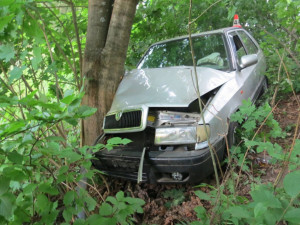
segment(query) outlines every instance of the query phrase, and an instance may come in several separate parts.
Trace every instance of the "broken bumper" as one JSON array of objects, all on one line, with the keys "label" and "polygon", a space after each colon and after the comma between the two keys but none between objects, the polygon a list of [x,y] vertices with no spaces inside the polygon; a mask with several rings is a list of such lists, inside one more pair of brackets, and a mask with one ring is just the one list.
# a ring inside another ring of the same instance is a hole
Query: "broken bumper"
[{"label": "broken bumper", "polygon": [[[196,183],[201,181],[213,172],[213,166],[210,153],[208,147],[200,150],[187,151],[180,147],[173,151],[146,151],[144,161],[142,180],[143,182],[152,183]],[[137,181],[137,177],[142,150],[131,147],[123,147],[118,149],[114,149],[110,151],[106,151],[106,150],[98,152],[95,156],[97,159],[93,161],[94,167],[111,176]],[[224,150],[224,141],[222,140],[214,144],[213,147],[218,156],[219,160],[223,158]],[[175,173],[179,173],[183,176],[181,180],[176,180],[171,175]]]}]

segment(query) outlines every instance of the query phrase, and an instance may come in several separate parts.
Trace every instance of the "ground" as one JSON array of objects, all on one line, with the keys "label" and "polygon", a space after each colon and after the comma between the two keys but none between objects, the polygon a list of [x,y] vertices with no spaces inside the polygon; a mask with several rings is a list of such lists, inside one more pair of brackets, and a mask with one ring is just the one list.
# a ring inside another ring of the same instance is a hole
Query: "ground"
[{"label": "ground", "polygon": [[[99,191],[105,195],[111,194],[114,195],[120,190],[122,190],[132,197],[137,197],[143,199],[146,203],[143,208],[144,210],[144,215],[136,215],[136,220],[138,224],[157,224],[168,225],[186,223],[197,219],[194,209],[196,206],[203,205],[206,209],[210,209],[210,206],[208,202],[201,200],[195,195],[194,191],[200,189],[206,191],[204,187],[196,187],[192,185],[174,185],[170,184],[162,185],[155,185],[145,184],[137,185],[136,183],[118,179],[110,178],[106,178],[107,186],[101,185]],[[280,100],[274,111],[274,117],[279,122],[282,129],[286,134],[286,138],[273,140],[271,141],[282,146],[285,152],[288,152],[293,141],[297,122],[299,114],[300,113],[298,104],[294,95],[290,95]],[[253,165],[252,173],[257,177],[261,177],[261,182],[265,183],[269,182],[274,183],[276,179],[281,179],[277,177],[283,165],[279,164],[272,165],[268,163],[268,157],[265,153],[258,155],[252,155]],[[239,195],[249,197],[250,185],[240,185],[238,192]],[[202,181],[211,185],[215,185],[215,178],[211,176],[204,181]],[[296,138],[300,139],[300,130],[297,131]],[[300,93],[297,96],[300,101]],[[109,192],[107,192],[107,187],[109,187]],[[247,180],[247,173],[245,176]]]}]

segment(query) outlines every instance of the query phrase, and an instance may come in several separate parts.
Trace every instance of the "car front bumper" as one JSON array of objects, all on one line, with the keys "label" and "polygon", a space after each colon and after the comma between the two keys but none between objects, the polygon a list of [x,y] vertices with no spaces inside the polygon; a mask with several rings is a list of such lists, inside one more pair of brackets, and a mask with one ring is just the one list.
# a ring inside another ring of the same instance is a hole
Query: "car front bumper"
[{"label": "car front bumper", "polygon": [[[179,147],[173,151],[152,151],[146,150],[142,176],[142,182],[153,183],[196,183],[201,181],[213,172],[213,166],[210,153],[208,147],[200,150],[194,150],[188,151]],[[94,156],[98,159],[93,160],[93,163],[96,168],[109,175],[112,176],[136,181],[142,153],[142,149],[137,149],[133,147],[125,147],[114,149],[110,151],[105,150],[97,152]],[[224,140],[220,140],[212,145],[217,155],[219,160],[223,158],[224,150]],[[182,175],[182,180],[174,180],[171,175],[175,173],[178,173]]]}]

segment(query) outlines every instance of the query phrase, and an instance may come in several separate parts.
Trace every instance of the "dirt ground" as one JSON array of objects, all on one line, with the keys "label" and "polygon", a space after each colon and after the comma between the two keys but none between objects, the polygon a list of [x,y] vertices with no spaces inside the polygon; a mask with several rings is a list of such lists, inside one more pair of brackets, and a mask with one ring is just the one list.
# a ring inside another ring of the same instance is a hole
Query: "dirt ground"
[{"label": "dirt ground", "polygon": [[[188,222],[193,221],[197,219],[194,209],[197,206],[202,205],[207,209],[211,208],[206,201],[202,201],[195,195],[194,190],[200,189],[188,184],[182,185],[175,185],[171,184],[161,185],[163,184],[155,185],[145,184],[137,185],[136,183],[118,179],[111,178],[107,178],[108,185],[110,188],[110,194],[114,194],[121,190],[133,197],[138,197],[144,200],[146,203],[143,208],[144,210],[144,215],[136,215],[137,224],[155,224],[168,225],[184,223],[188,224]],[[279,122],[282,129],[287,134],[286,138],[273,140],[271,141],[282,146],[285,152],[289,151],[291,145],[293,140],[297,121],[300,111],[295,96],[291,95],[283,99],[281,99],[274,111],[274,117]],[[267,163],[259,163],[263,158],[268,159],[267,154],[261,154],[252,156],[254,168],[252,171],[255,176],[259,176],[263,183],[270,182],[274,183],[282,166],[283,165],[271,165]],[[241,186],[238,191],[238,194],[249,197],[250,184]],[[215,185],[215,178],[211,176],[202,182],[212,185]],[[173,195],[179,194],[180,198],[177,202],[165,193],[171,192],[172,196],[172,190],[174,191]],[[297,135],[298,140],[300,137],[300,132],[298,129]],[[297,96],[300,101],[300,93]],[[203,187],[200,190],[205,191]]]}]

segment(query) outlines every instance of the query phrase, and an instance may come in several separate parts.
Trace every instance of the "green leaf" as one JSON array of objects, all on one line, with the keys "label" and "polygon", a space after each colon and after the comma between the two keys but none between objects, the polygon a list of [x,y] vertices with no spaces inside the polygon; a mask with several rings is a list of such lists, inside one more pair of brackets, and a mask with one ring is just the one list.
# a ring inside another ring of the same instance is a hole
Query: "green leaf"
[{"label": "green leaf", "polygon": [[197,191],[195,191],[195,193],[199,198],[200,199],[209,201],[210,199],[211,201],[211,197],[206,193],[199,190]]},{"label": "green leaf", "polygon": [[88,117],[94,114],[97,110],[97,108],[93,108],[88,106],[81,106],[78,110],[78,112],[79,116],[83,118]]},{"label": "green leaf", "polygon": [[228,14],[227,19],[231,21],[232,20],[235,13],[237,9],[237,7],[233,6],[234,7],[230,7],[228,11]]},{"label": "green leaf", "polygon": [[259,202],[259,203],[255,205],[254,210],[254,214],[255,218],[257,218],[262,217],[267,210],[267,207],[261,202]]},{"label": "green leaf", "polygon": [[119,191],[116,195],[116,199],[119,201],[123,201],[124,199],[124,192],[123,191]]},{"label": "green leaf", "polygon": [[65,97],[62,99],[61,98],[61,102],[62,102],[68,105],[69,104],[74,100],[75,96],[74,94],[70,95],[69,95]]},{"label": "green leaf", "polygon": [[119,137],[112,137],[114,138],[110,138],[107,142],[108,147],[109,146],[111,145],[112,146],[119,145],[123,144],[121,145],[125,145],[133,141],[130,140],[125,138],[123,139]]},{"label": "green leaf", "polygon": [[[11,15],[5,16],[0,18],[0,32],[11,22],[15,15],[13,14]],[[10,60],[8,59],[7,61],[7,59],[4,61],[8,62]],[[0,57],[1,59],[1,55]]]},{"label": "green leaf", "polygon": [[[17,207],[14,211],[14,223],[12,224],[29,224],[31,217],[26,213],[25,212],[23,208],[21,207]],[[0,219],[0,223],[1,225],[1,221]]]},{"label": "green leaf", "polygon": [[4,174],[12,180],[17,181],[21,181],[26,179],[27,177],[24,173],[24,172],[17,169],[18,168],[10,167],[6,167],[3,171]]},{"label": "green leaf", "polygon": [[64,151],[60,153],[60,157],[63,158],[67,158],[69,159],[69,163],[71,163],[79,160],[82,159],[82,156],[79,154],[71,150],[69,151]]},{"label": "green leaf", "polygon": [[300,170],[299,170],[292,172],[286,175],[283,182],[284,189],[288,195],[289,195],[293,198],[300,194]]},{"label": "green leaf", "polygon": [[100,209],[100,213],[98,213],[102,216],[109,216],[113,214],[113,209],[111,205],[105,202],[101,205]]},{"label": "green leaf", "polygon": [[15,149],[14,151],[9,153],[8,156],[7,156],[10,161],[17,164],[22,164],[23,158],[23,156],[19,154]]},{"label": "green leaf", "polygon": [[140,205],[141,206],[145,204],[145,201],[139,198],[126,197],[124,200],[130,204],[135,205]]},{"label": "green leaf", "polygon": [[116,225],[118,221],[117,220],[115,217],[111,218],[106,218],[96,214],[94,214],[90,216],[87,220],[88,224],[91,225],[98,225],[102,224],[109,225]]},{"label": "green leaf", "polygon": [[26,194],[33,194],[33,193],[37,186],[37,184],[32,183],[28,184],[23,190],[23,193]]},{"label": "green leaf", "polygon": [[75,196],[75,192],[73,191],[68,191],[64,196],[64,197],[63,201],[65,205],[69,205],[73,203],[72,202],[74,201]]},{"label": "green leaf", "polygon": [[26,66],[23,66],[19,67],[14,67],[12,71],[10,71],[9,83],[11,84],[15,79],[19,79],[22,76],[23,72],[27,67]]},{"label": "green leaf", "polygon": [[35,57],[31,60],[33,69],[36,70],[38,69],[38,66],[39,64],[42,60],[41,47],[35,47],[34,46],[33,51]]},{"label": "green leaf", "polygon": [[126,145],[132,142],[130,139],[124,138],[123,138],[121,142],[121,144]]},{"label": "green leaf", "polygon": [[68,112],[71,113],[72,112],[79,107],[81,103],[81,99],[76,98],[76,99],[73,100],[68,107]]},{"label": "green leaf", "polygon": [[198,206],[194,208],[194,210],[196,213],[198,218],[199,218],[204,221],[207,219],[206,210],[203,206]]},{"label": "green leaf", "polygon": [[52,187],[52,185],[48,183],[43,183],[39,185],[39,190],[42,192],[52,195],[57,195],[59,193],[57,189],[57,188]]},{"label": "green leaf", "polygon": [[68,166],[64,165],[65,166],[61,166],[59,170],[59,174],[63,174],[67,172],[69,168]]},{"label": "green leaf", "polygon": [[56,154],[60,152],[60,145],[56,142],[49,142],[48,144],[47,142],[47,147],[54,153],[52,154]]},{"label": "green leaf", "polygon": [[66,140],[64,138],[56,136],[49,136],[45,138],[47,139],[45,140],[48,140],[54,142],[60,142],[60,141],[64,142]]},{"label": "green leaf", "polygon": [[[273,192],[272,188],[268,187],[265,185],[262,185],[258,186],[257,190],[255,190],[251,191],[251,195],[254,201],[258,204],[258,203],[262,203],[264,207],[277,208],[282,208],[282,204],[281,203],[276,197]],[[263,207],[261,206],[256,206],[259,207]]]},{"label": "green leaf", "polygon": [[9,185],[10,181],[9,179],[3,176],[0,176],[0,196],[4,194],[9,189]]},{"label": "green leaf", "polygon": [[97,204],[97,203],[92,197],[88,196],[85,198],[85,201],[87,205],[88,210],[90,211],[94,210]]},{"label": "green leaf", "polygon": [[[6,45],[1,45],[0,48],[0,59],[2,59],[6,62],[9,62],[13,57],[14,59],[14,48],[12,44],[8,44]],[[1,19],[0,20],[1,21],[0,24],[0,32],[1,30],[1,23],[4,23],[3,22],[3,18]]]},{"label": "green leaf", "polygon": [[284,219],[288,221],[289,222],[293,223],[298,224],[300,220],[300,208],[292,208],[291,210],[287,211],[286,215],[285,213]]},{"label": "green leaf", "polygon": [[73,216],[72,209],[71,211],[69,206],[68,208],[66,208],[63,212],[63,216],[66,221],[67,222],[69,222],[72,218],[72,214]]},{"label": "green leaf", "polygon": [[41,213],[49,210],[49,201],[47,197],[43,194],[39,194],[36,199],[35,206],[35,207],[37,211],[37,212]]},{"label": "green leaf", "polygon": [[1,0],[0,3],[0,7],[7,6],[15,2],[15,0]]},{"label": "green leaf", "polygon": [[106,201],[110,202],[114,205],[117,205],[118,203],[118,202],[114,197],[110,196],[109,195],[106,199]]},{"label": "green leaf", "polygon": [[233,216],[231,217],[240,218],[249,218],[250,216],[250,214],[248,210],[245,206],[241,207],[243,206],[234,206],[230,207],[227,211],[228,212]]},{"label": "green leaf", "polygon": [[77,120],[73,118],[68,118],[70,119],[65,119],[66,122],[74,126],[77,126],[78,122]]},{"label": "green leaf", "polygon": [[9,195],[10,194],[7,194],[0,196],[0,216],[2,216],[8,220],[12,215],[13,205],[14,199],[13,201],[13,196]]},{"label": "green leaf", "polygon": [[74,221],[73,225],[84,225],[85,223],[86,222],[82,219],[76,219],[78,220]]}]

